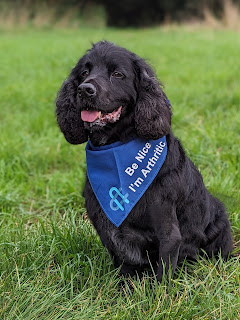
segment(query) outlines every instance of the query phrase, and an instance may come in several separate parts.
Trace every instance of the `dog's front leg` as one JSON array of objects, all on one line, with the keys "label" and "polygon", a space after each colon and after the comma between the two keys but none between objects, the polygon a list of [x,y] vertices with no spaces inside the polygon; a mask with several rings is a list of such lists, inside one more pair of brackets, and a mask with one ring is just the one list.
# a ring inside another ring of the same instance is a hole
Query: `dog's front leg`
[{"label": "dog's front leg", "polygon": [[173,274],[177,265],[180,245],[182,237],[178,225],[178,220],[177,220],[175,207],[174,207],[169,203],[162,203],[158,202],[155,202],[150,206],[149,211],[151,218],[159,243],[159,257],[158,266],[156,270],[157,279],[161,282],[164,273],[167,274],[171,264],[171,269]]},{"label": "dog's front leg", "polygon": [[181,243],[181,236],[180,231],[177,225],[176,224],[172,224],[172,229],[169,233],[165,233],[162,229],[161,234],[158,234],[159,242],[159,263],[157,271],[157,279],[161,282],[163,274],[167,274],[167,273],[171,264],[171,269],[173,274],[177,265],[180,245]]}]

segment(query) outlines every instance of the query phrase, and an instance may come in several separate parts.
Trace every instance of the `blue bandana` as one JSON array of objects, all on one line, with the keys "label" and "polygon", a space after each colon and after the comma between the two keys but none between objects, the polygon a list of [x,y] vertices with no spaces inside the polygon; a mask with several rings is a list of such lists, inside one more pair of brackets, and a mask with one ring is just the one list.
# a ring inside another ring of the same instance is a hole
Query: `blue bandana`
[{"label": "blue bandana", "polygon": [[117,142],[109,145],[98,147],[94,147],[90,141],[86,144],[87,173],[93,190],[103,210],[110,221],[117,227],[122,223],[150,185],[156,176],[164,162],[167,154],[167,148],[166,137],[160,139],[147,141],[138,138],[125,143]]}]

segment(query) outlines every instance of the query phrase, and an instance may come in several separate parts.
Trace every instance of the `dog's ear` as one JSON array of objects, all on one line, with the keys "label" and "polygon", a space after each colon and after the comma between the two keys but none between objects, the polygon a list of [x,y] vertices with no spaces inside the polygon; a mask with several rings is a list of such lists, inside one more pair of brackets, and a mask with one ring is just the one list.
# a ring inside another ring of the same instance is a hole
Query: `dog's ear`
[{"label": "dog's ear", "polygon": [[161,88],[161,85],[158,81],[153,71],[150,67],[144,60],[139,58],[139,59],[135,61],[135,66],[137,74],[138,84],[138,98],[135,107],[135,127],[137,132],[140,137],[147,139],[158,139],[164,136],[170,132],[171,124],[171,116],[172,114],[169,101],[164,93]]},{"label": "dog's ear", "polygon": [[84,128],[84,124],[82,120],[81,121],[81,116],[79,108],[77,108],[76,98],[77,92],[77,83],[75,83],[73,78],[70,76],[62,85],[57,97],[56,102],[56,113],[58,124],[66,139],[69,143],[74,144],[80,144],[85,142],[89,139],[86,131]]}]

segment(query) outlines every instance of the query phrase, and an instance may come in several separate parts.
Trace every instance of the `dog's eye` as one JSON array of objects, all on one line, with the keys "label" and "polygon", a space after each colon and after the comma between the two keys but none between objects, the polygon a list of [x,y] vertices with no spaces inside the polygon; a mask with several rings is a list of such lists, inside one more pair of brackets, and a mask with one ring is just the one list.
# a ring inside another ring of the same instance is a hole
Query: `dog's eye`
[{"label": "dog's eye", "polygon": [[121,72],[115,71],[112,75],[113,77],[118,78],[123,78],[124,76]]},{"label": "dog's eye", "polygon": [[82,72],[82,76],[85,77],[89,75],[89,72],[86,70]]}]

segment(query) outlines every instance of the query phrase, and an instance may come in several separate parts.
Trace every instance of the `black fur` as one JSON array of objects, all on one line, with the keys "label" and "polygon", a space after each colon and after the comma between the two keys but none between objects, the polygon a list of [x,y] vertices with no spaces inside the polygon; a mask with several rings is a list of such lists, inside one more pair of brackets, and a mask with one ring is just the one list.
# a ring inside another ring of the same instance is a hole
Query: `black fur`
[{"label": "black fur", "polygon": [[[200,173],[186,155],[179,141],[171,132],[171,110],[167,99],[153,71],[145,61],[127,50],[105,41],[96,44],[81,58],[60,90],[56,102],[57,107],[56,111],[58,123],[67,140],[74,144],[80,144],[90,139],[93,144],[98,146],[112,143],[116,141],[126,141],[131,137],[137,136],[147,139],[157,139],[165,135],[167,140],[168,152],[165,162],[157,176],[148,189],[119,228],[115,227],[105,216],[96,198],[87,177],[84,192],[87,212],[102,241],[103,245],[108,249],[116,267],[120,267],[121,273],[127,275],[140,274],[145,270],[153,268],[157,276],[158,280],[162,280],[163,270],[168,270],[170,261],[173,270],[186,258],[194,259],[204,251],[209,256],[221,254],[225,259],[232,250],[232,240],[229,223],[224,206],[221,202],[210,194],[205,187]],[[110,113],[119,108],[122,105],[121,117],[117,122],[100,125],[81,121],[81,111],[86,109],[99,110],[103,113]],[[79,94],[77,88],[81,83],[90,84],[96,88],[96,94],[90,96]]]}]

